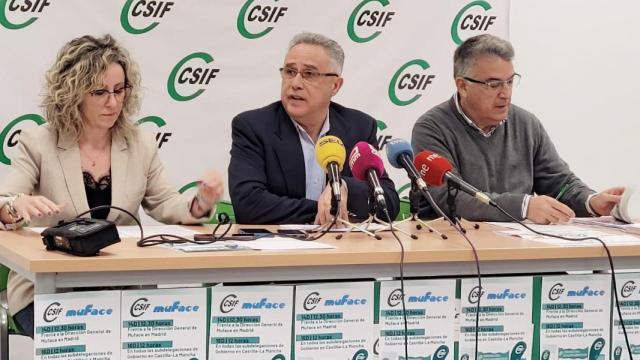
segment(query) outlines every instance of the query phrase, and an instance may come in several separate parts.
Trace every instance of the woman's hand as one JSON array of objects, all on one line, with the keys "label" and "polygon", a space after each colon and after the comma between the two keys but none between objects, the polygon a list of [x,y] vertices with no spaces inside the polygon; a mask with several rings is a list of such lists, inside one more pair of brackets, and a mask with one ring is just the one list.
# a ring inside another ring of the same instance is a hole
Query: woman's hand
[{"label": "woman's hand", "polygon": [[[63,204],[56,204],[44,196],[36,195],[34,196],[22,194],[18,194],[13,201],[13,206],[15,210],[15,214],[10,214],[14,222],[24,219],[28,224],[32,217],[45,217],[59,214],[64,206]],[[5,209],[9,210],[9,206],[7,206],[3,209],[2,216],[3,223],[5,223]]]}]

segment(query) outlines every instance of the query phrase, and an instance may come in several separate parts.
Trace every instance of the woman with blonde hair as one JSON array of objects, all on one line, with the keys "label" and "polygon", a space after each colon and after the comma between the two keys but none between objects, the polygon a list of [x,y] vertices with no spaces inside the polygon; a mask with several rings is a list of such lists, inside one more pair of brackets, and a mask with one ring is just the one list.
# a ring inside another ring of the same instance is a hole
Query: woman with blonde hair
[{"label": "woman with blonde hair", "polygon": [[[46,75],[46,93],[43,104],[47,124],[21,131],[18,155],[12,160],[11,170],[0,186],[0,226],[7,230],[14,229],[26,224],[33,226],[52,226],[60,220],[73,218],[78,214],[100,205],[119,206],[137,215],[140,204],[152,218],[165,223],[202,223],[211,217],[214,205],[224,191],[220,175],[210,170],[202,177],[195,197],[178,193],[167,181],[152,134],[144,134],[134,126],[131,118],[140,108],[140,73],[126,50],[109,35],[99,38],[85,36],[71,40],[60,50],[55,63]],[[33,283],[14,273],[10,273],[8,283],[9,308],[19,326],[33,338]],[[91,211],[91,217],[111,220],[120,225],[132,224],[133,220],[126,213],[108,209]]]}]

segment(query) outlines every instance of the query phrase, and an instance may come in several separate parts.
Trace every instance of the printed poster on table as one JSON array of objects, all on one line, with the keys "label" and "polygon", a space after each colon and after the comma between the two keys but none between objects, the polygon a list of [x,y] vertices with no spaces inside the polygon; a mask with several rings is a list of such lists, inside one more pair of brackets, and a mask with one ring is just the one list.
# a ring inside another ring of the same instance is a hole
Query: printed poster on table
[{"label": "printed poster on table", "polygon": [[478,359],[507,360],[530,360],[532,352],[533,328],[533,277],[492,277],[482,279],[482,289],[479,289],[477,278],[466,278],[461,280],[460,299],[459,348],[460,359],[475,359],[476,314],[479,298],[480,300],[478,343]]},{"label": "printed poster on table", "polygon": [[121,345],[121,360],[138,359],[181,359],[185,360],[206,359],[206,342],[207,292],[206,288],[135,290],[122,292]]},{"label": "printed poster on table", "polygon": [[115,360],[120,359],[120,291],[97,291],[95,292],[73,292],[56,294],[36,295],[34,302],[34,352],[36,360],[63,359],[72,360],[76,359]]},{"label": "printed poster on table", "polygon": [[611,277],[607,274],[542,276],[540,296],[540,317],[539,321],[540,341],[540,358],[544,360],[581,360],[607,360],[609,356],[609,333],[611,321]]},{"label": "printed poster on table", "polygon": [[[620,307],[632,354],[634,359],[640,358],[640,273],[623,273],[616,275],[617,290]],[[620,323],[617,309],[614,302],[612,309],[612,355],[615,360],[630,360],[629,351],[626,344],[621,323]]]},{"label": "printed poster on table", "polygon": [[371,359],[375,340],[374,331],[374,282],[339,282],[341,283],[318,284],[296,286],[295,307],[295,360],[348,359],[357,359],[362,360]]},{"label": "printed poster on table", "polygon": [[[445,279],[443,280],[414,280],[404,281],[405,305],[407,321],[408,352],[410,359],[421,359],[448,360],[453,358],[455,323],[456,279]],[[399,281],[384,281],[380,283],[379,313],[379,330],[378,351],[380,360],[397,360],[404,359],[404,323],[401,285]]]},{"label": "printed poster on table", "polygon": [[233,360],[237,359],[250,360],[286,360],[291,359],[291,347],[293,304],[293,286],[217,286],[211,288],[211,310],[210,327],[209,358],[217,360]]}]

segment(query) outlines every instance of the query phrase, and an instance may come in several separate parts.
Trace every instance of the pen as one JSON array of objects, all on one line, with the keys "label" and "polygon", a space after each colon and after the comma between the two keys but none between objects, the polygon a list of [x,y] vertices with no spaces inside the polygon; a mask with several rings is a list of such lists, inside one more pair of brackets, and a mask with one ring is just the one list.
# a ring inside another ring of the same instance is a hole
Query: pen
[{"label": "pen", "polygon": [[569,183],[568,185],[568,183],[561,188],[559,192],[555,198],[557,200],[558,200],[564,195],[568,188]]}]

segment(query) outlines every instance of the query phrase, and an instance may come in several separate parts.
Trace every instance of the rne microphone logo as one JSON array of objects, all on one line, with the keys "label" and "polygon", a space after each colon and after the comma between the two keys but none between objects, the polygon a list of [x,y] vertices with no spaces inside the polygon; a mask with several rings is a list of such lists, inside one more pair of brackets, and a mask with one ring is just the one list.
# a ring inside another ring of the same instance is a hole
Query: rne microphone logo
[{"label": "rne microphone logo", "polygon": [[[388,90],[388,96],[392,103],[398,106],[406,106],[411,104],[419,99],[430,84],[432,84],[437,75],[435,75],[424,72],[430,68],[429,62],[422,59],[414,59],[401,66],[395,73],[390,82]],[[409,95],[414,94],[411,98],[404,100],[400,99],[399,93]]]},{"label": "rne microphone logo", "polygon": [[151,115],[152,116],[147,116],[138,120],[135,124],[139,126],[145,124],[151,124],[155,125],[158,129],[155,136],[156,141],[159,149],[162,148],[163,144],[167,143],[172,135],[172,132],[163,132],[158,130],[166,125],[166,121],[159,116]]},{"label": "rne microphone logo", "polygon": [[279,0],[263,1],[247,0],[239,11],[237,19],[237,28],[242,37],[249,39],[257,39],[263,37],[273,30],[276,23],[283,18],[288,10],[288,7],[274,5]]},{"label": "rne microphone logo", "polygon": [[[173,68],[169,76],[167,84],[167,89],[170,96],[177,101],[189,101],[201,95],[205,90],[201,85],[210,85],[211,81],[215,79],[221,70],[207,65],[213,62],[214,58],[210,54],[203,52],[195,52],[188,55],[178,62]],[[181,94],[178,90],[178,88],[184,91],[195,86],[198,85],[199,89],[188,95]]]},{"label": "rne microphone logo", "polygon": [[487,31],[493,24],[494,26],[497,17],[486,13],[493,8],[487,1],[479,0],[477,1],[473,1],[462,8],[456,15],[451,26],[451,37],[455,44],[460,45],[464,41],[461,37],[461,33],[477,35],[478,34]]},{"label": "rne microphone logo", "polygon": [[[352,41],[359,43],[363,43],[371,41],[380,35],[382,30],[393,18],[395,12],[383,9],[391,4],[388,0],[364,0],[353,10],[348,20],[347,27],[347,32]],[[359,35],[356,29],[361,30],[361,34],[370,34],[368,35]]]},{"label": "rne microphone logo", "polygon": [[[18,30],[27,27],[36,21],[39,18],[31,15],[35,14],[41,14],[46,7],[50,6],[49,0],[0,0],[0,25],[9,30]],[[30,17],[23,21],[18,19],[28,17]],[[13,21],[9,19],[11,17]]]},{"label": "rne microphone logo", "polygon": [[45,123],[44,118],[36,114],[25,114],[13,120],[8,124],[4,128],[0,133],[0,141],[2,145],[0,149],[0,162],[6,165],[11,165],[11,161],[5,149],[13,149],[18,143],[20,133],[24,129],[23,125],[28,125],[27,121],[32,122],[39,126]]},{"label": "rne microphone logo", "polygon": [[[120,16],[120,22],[123,29],[130,34],[137,35],[146,33],[154,29],[159,24],[158,20],[162,19],[167,13],[171,11],[175,2],[167,1],[130,0],[127,0],[122,8]],[[152,22],[145,26],[141,25],[145,23],[149,23],[150,19]],[[135,27],[134,24],[141,26],[142,27]]]}]

